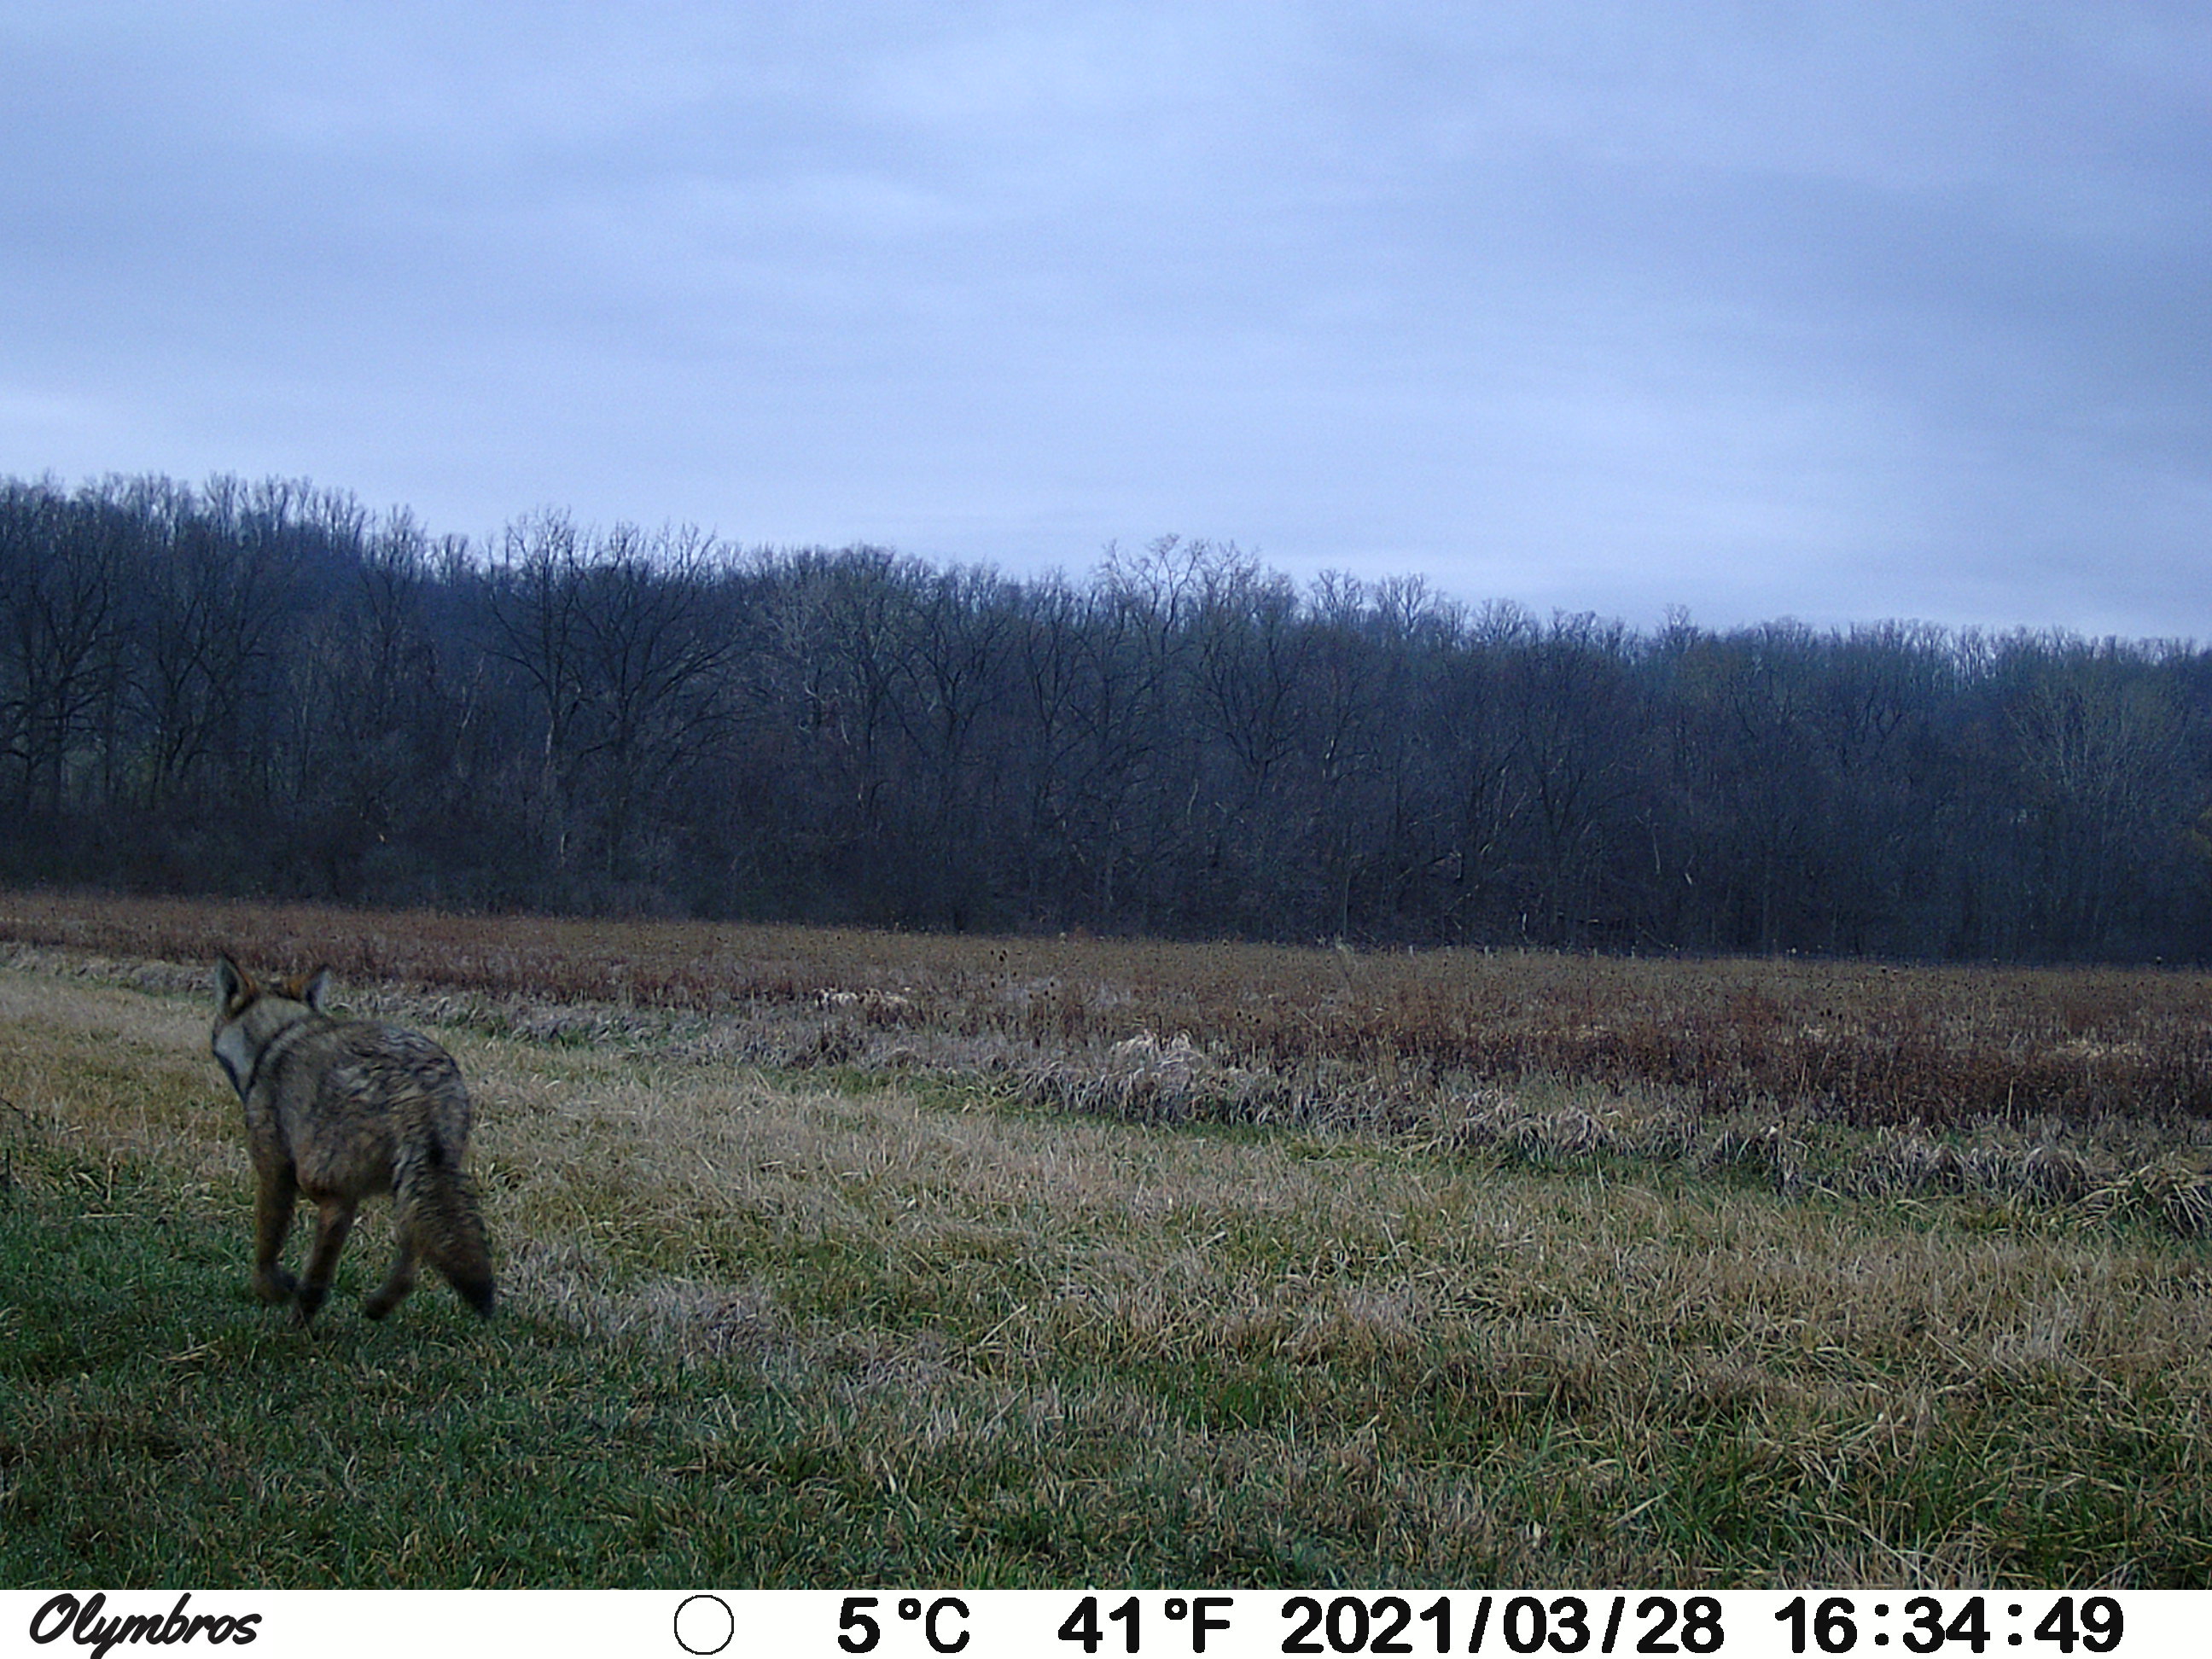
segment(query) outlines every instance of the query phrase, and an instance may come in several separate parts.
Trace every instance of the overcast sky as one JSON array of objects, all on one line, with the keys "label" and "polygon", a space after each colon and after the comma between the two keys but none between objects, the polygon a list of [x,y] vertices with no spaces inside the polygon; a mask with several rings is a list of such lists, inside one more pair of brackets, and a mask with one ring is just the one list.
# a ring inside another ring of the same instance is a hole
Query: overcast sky
[{"label": "overcast sky", "polygon": [[2212,638],[2212,7],[2189,3],[1572,0],[1233,4],[301,3],[0,0],[0,473],[302,476],[477,537],[548,505],[592,523],[690,521],[747,544],[881,543],[931,558],[1085,572],[1105,544],[1174,533],[1232,541],[1291,574],[1421,574],[1444,593],[1657,623],[1670,605],[1714,627],[1789,615]]}]

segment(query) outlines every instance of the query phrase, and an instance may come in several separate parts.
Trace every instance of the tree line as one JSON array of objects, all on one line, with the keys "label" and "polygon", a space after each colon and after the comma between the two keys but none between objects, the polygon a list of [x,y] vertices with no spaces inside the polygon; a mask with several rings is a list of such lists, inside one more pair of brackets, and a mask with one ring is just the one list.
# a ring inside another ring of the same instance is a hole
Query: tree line
[{"label": "tree line", "polygon": [[545,512],[476,544],[301,483],[143,477],[66,488],[51,478],[0,482],[0,878],[356,902],[806,920],[946,929],[1054,930],[1693,951],[1810,952],[1953,959],[2203,961],[2212,955],[2212,658],[2191,645],[1885,624],[1819,631],[1790,621],[1711,631],[1678,616],[1649,633],[1598,618],[1453,602],[1415,580],[1294,582],[1232,545],[1171,538],[1106,554],[1082,579],[932,564],[878,548],[744,549],[689,529],[592,528]]}]

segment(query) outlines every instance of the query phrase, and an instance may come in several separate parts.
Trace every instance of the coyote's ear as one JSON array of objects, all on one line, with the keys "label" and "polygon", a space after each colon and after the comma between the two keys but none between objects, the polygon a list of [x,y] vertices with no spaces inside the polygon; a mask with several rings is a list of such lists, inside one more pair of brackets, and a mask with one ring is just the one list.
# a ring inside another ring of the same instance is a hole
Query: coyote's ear
[{"label": "coyote's ear", "polygon": [[300,999],[319,1012],[322,1011],[331,979],[331,970],[326,966],[319,966],[306,981],[304,990]]},{"label": "coyote's ear", "polygon": [[252,989],[252,982],[226,953],[219,953],[216,965],[215,983],[219,1006],[228,1009]]}]

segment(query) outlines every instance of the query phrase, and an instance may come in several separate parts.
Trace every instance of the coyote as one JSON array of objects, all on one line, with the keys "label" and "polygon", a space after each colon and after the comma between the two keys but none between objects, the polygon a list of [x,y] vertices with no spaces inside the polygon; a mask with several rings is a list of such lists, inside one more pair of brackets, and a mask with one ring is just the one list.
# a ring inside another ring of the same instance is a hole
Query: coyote
[{"label": "coyote", "polygon": [[[470,1126],[471,1107],[459,1070],[447,1052],[419,1034],[368,1021],[337,1018],[322,1011],[330,970],[264,987],[222,955],[216,968],[216,1012],[210,1047],[242,1100],[257,1186],[255,1291],[267,1303],[293,1302],[299,1324],[307,1325],[325,1298],[336,1262],[362,1198],[386,1191],[393,1195],[397,1252],[386,1279],[363,1304],[369,1318],[382,1318],[413,1289],[418,1258],[427,1258],[481,1316],[492,1312],[494,1285],[482,1219],[461,1164]],[[319,1225],[303,1280],[295,1280],[276,1261],[301,1193],[319,1207]]]}]

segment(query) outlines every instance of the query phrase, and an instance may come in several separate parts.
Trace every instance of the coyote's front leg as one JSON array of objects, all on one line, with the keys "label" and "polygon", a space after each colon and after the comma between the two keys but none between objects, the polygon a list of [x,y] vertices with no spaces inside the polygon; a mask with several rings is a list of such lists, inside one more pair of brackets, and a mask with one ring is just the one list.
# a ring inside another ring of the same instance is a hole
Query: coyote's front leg
[{"label": "coyote's front leg", "polygon": [[280,1304],[291,1299],[297,1287],[295,1279],[278,1264],[277,1259],[291,1224],[298,1190],[295,1173],[289,1163],[272,1160],[257,1171],[255,1270],[252,1286],[258,1297],[265,1303]]}]

